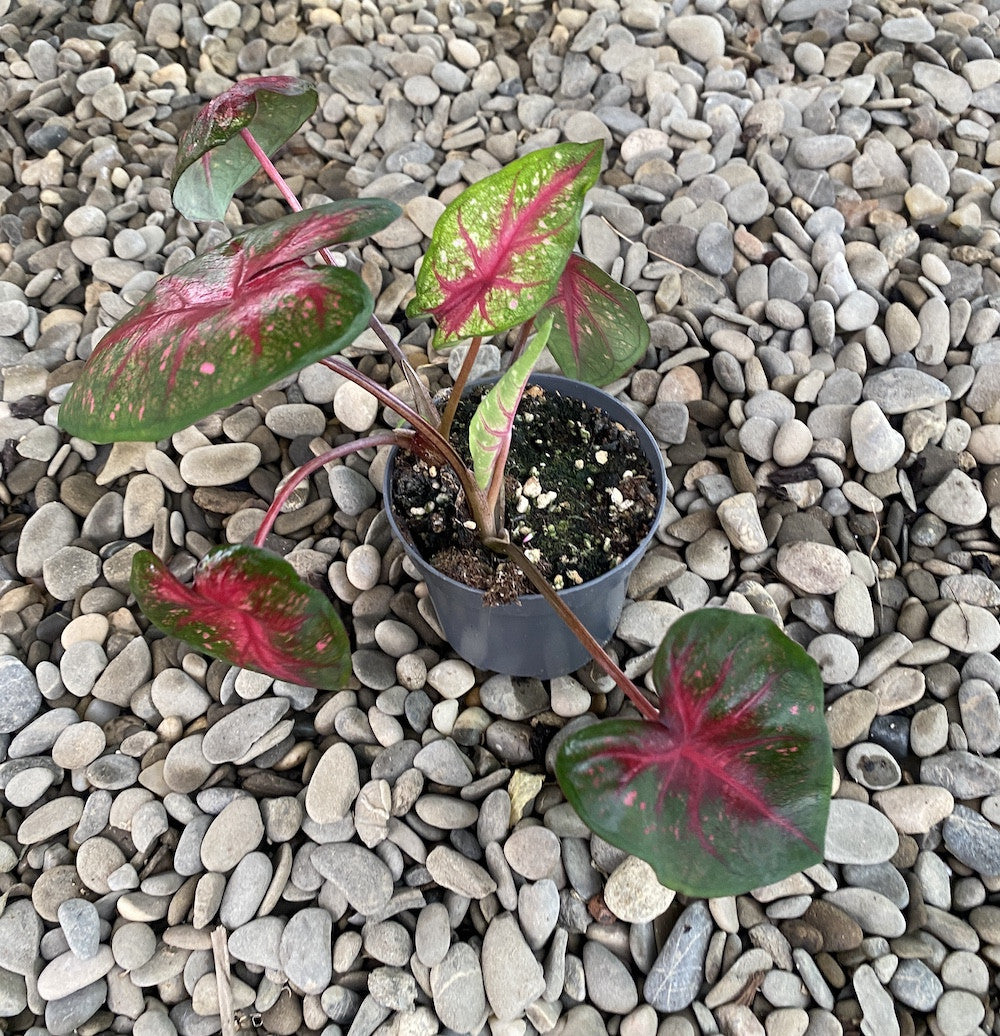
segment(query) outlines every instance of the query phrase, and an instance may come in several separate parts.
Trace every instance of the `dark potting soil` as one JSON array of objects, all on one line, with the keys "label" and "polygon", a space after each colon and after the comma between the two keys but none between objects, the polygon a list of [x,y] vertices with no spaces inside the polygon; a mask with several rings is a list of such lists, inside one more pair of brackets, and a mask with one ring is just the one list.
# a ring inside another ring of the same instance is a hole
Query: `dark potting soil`
[{"label": "dark potting soil", "polygon": [[[519,408],[507,467],[505,524],[512,538],[558,590],[585,582],[606,573],[631,553],[647,533],[656,513],[656,479],[634,433],[588,404],[530,385]],[[503,603],[534,590],[516,566],[505,558],[483,548],[474,532],[462,524],[471,520],[457,478],[448,466],[437,467],[408,453],[398,453],[392,486],[395,516],[423,557],[444,574],[486,592],[489,603]],[[483,389],[468,391],[458,408],[451,436],[464,460],[469,461],[466,430]]]}]

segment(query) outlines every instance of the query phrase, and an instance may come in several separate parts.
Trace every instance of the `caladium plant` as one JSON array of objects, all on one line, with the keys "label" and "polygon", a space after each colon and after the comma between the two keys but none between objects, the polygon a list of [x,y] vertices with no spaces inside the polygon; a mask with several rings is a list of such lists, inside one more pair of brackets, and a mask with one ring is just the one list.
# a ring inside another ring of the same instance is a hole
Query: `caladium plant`
[{"label": "caladium plant", "polygon": [[[637,708],[638,718],[603,721],[572,734],[560,747],[555,770],[567,797],[595,832],[651,863],[663,883],[695,895],[724,895],[771,882],[820,859],[833,763],[822,717],[822,689],[815,664],[767,620],[719,611],[696,612],[676,622],[659,651],[652,674],[658,706],[640,692],[503,528],[505,460],[516,428],[514,418],[532,368],[546,345],[566,375],[599,386],[623,376],[646,351],[650,336],[635,296],[575,251],[587,192],[601,175],[602,144],[569,142],[527,154],[468,188],[446,207],[435,228],[406,314],[433,319],[438,347],[470,340],[454,387],[442,413],[388,330],[375,317],[368,287],[331,247],[375,234],[400,214],[395,204],[374,199],[329,203],[304,212],[269,157],[313,114],[316,88],[301,79],[277,76],[244,80],[200,110],[179,144],[172,185],[175,207],[188,219],[223,219],[238,188],[261,170],[274,182],[294,214],[242,232],[164,277],[97,345],[59,410],[63,429],[90,441],[159,440],[317,361],[364,388],[401,419],[400,427],[341,444],[303,465],[282,483],[252,543],[215,548],[202,558],[190,587],[180,582],[166,563],[143,549],[134,558],[131,587],[142,609],[158,627],[215,657],[292,682],[332,689],[342,686],[350,674],[350,637],[328,596],[303,581],[288,563],[263,548],[274,522],[295,487],[314,472],[356,450],[395,444],[453,468],[482,544],[516,563]],[[469,467],[451,439],[452,418],[484,338],[521,326],[509,368],[481,401],[468,429]],[[405,400],[336,355],[368,327],[404,373],[413,401]]]},{"label": "caladium plant", "polygon": [[[821,705],[822,687],[819,673],[803,649],[783,635],[769,619],[707,608],[676,619],[660,645],[651,672],[660,703],[655,720],[619,719],[595,723],[571,735],[560,748],[555,771],[567,797],[594,832],[642,857],[642,847],[654,840],[664,850],[650,861],[663,885],[699,895],[723,896],[771,883],[776,870],[796,871],[820,861],[830,795],[829,739]],[[704,854],[695,858],[682,847],[699,845]]]}]

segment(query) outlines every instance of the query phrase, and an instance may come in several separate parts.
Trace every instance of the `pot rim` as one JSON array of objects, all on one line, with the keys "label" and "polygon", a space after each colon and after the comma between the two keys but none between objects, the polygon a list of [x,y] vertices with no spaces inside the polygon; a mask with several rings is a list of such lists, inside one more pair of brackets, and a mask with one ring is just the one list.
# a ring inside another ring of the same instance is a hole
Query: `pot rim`
[{"label": "pot rim", "polygon": [[[538,373],[529,377],[529,383],[559,391],[566,386],[573,386],[601,396],[626,413],[634,424],[630,424],[640,440],[643,454],[649,460],[649,452],[654,452],[660,463],[649,462],[658,483],[658,503],[648,531],[633,551],[608,571],[583,583],[556,591],[559,597],[571,600],[575,595],[591,592],[596,584],[622,570],[635,566],[647,550],[659,527],[667,498],[668,487],[665,467],[658,443],[640,417],[626,405],[602,389],[560,374]],[[485,592],[444,574],[430,563],[419,551],[397,521],[392,508],[391,480],[396,455],[402,447],[392,446],[389,453],[383,478],[383,502],[391,530],[409,555],[434,572],[437,578],[451,587],[481,597]],[[541,593],[521,594],[514,602],[490,606],[495,608],[518,607],[521,601],[543,600]],[[495,382],[497,377],[479,379],[467,385],[467,389]],[[605,403],[595,403],[588,399],[583,399],[588,405],[605,407]]]}]

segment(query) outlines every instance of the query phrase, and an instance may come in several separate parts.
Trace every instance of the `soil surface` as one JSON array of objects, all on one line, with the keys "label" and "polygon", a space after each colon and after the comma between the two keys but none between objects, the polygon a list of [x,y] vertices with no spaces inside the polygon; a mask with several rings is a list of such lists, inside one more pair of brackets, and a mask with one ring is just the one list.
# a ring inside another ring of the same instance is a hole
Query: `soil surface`
[{"label": "soil surface", "polygon": [[[588,404],[530,385],[517,412],[505,481],[505,528],[558,590],[602,576],[629,555],[644,538],[656,513],[655,479],[635,433]],[[478,539],[465,498],[454,472],[412,455],[399,454],[392,484],[397,518],[423,556],[440,572],[484,591],[491,602],[501,603],[534,590],[512,562],[484,548]],[[464,459],[470,460],[466,434],[475,406],[485,389],[472,389],[458,406],[452,437]]]}]

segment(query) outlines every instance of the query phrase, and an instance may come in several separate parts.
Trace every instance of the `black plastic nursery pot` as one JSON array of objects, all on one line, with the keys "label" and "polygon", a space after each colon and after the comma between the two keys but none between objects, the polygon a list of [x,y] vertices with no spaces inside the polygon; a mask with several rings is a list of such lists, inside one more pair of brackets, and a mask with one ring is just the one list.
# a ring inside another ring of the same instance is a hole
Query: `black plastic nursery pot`
[{"label": "black plastic nursery pot", "polygon": [[[391,488],[397,448],[392,449],[386,467],[383,496],[390,527],[425,582],[444,636],[459,655],[476,667],[514,676],[547,679],[567,674],[585,665],[591,655],[540,594],[523,595],[512,604],[490,605],[483,603],[483,592],[444,575],[423,558],[400,525],[393,510]],[[602,410],[638,436],[640,446],[653,471],[658,508],[649,529],[639,545],[616,567],[596,579],[559,591],[559,596],[602,645],[612,637],[623,610],[628,580],[655,535],[666,499],[667,481],[662,457],[655,439],[635,412],[600,389],[558,375],[533,375],[529,382]]]}]

